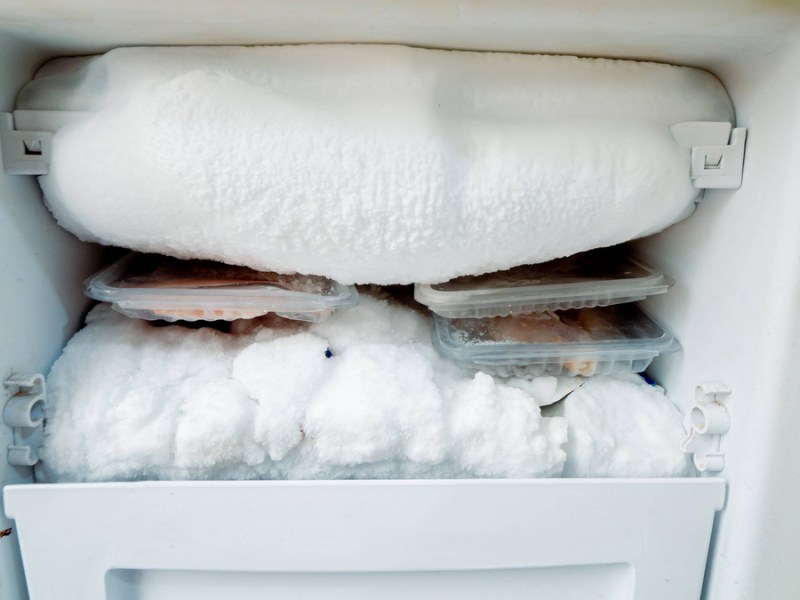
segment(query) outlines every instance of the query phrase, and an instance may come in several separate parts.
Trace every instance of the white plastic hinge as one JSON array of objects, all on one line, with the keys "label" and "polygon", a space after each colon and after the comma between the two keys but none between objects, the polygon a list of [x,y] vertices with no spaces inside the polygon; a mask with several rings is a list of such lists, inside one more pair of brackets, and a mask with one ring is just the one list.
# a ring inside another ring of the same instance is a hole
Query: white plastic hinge
[{"label": "white plastic hinge", "polygon": [[702,383],[696,388],[694,405],[684,420],[684,428],[686,432],[686,436],[681,446],[683,452],[692,454],[695,467],[701,472],[721,472],[725,466],[724,454],[721,450],[721,437],[730,430],[730,416],[726,407],[725,403],[731,391],[725,384],[718,382]]},{"label": "white plastic hinge", "polygon": [[730,122],[695,121],[679,123],[671,126],[672,135],[678,144],[691,150],[691,177],[694,187],[703,189],[710,188],[722,188],[729,189],[741,187],[747,128],[733,128]]},{"label": "white plastic hinge", "polygon": [[45,388],[45,377],[41,374],[36,374],[28,378],[13,376],[6,380],[3,385],[12,395],[6,403],[3,412],[3,421],[12,431],[12,443],[8,447],[7,459],[9,464],[23,466],[34,466],[38,461],[38,450],[40,446],[41,434],[41,428],[44,420]]},{"label": "white plastic hinge", "polygon": [[0,150],[5,173],[12,175],[43,175],[48,174],[51,155],[53,133],[48,131],[17,131],[14,127],[14,119],[10,113],[0,113]]}]

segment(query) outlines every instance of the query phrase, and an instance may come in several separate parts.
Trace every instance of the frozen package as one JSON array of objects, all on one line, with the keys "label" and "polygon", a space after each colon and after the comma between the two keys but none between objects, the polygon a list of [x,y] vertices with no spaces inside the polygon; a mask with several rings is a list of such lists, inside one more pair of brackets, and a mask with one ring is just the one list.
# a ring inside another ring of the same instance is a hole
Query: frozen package
[{"label": "frozen package", "polygon": [[664,274],[627,255],[623,249],[615,247],[595,250],[535,265],[525,265],[499,272],[458,278],[441,284],[416,284],[415,298],[439,315],[450,318],[505,316],[552,310],[560,310],[612,305],[640,300],[648,296],[667,292],[671,282]]},{"label": "frozen package", "polygon": [[448,51],[388,45],[327,44],[253,47],[132,47],[115,49],[101,56],[56,59],[44,65],[18,95],[16,107],[36,127],[35,111],[45,119],[60,111],[66,124],[54,132],[49,173],[39,178],[48,205],[61,225],[84,240],[184,258],[211,259],[267,271],[313,273],[345,283],[384,284],[437,283],[457,277],[541,262],[650,235],[690,215],[699,192],[690,179],[691,151],[672,138],[671,126],[693,120],[733,124],[734,112],[725,88],[713,75],[699,69],[646,62],[495,52]]},{"label": "frozen package", "polygon": [[320,276],[263,272],[244,267],[203,260],[182,260],[158,255],[131,253],[98,273],[86,281],[86,294],[95,299],[112,303],[113,308],[126,316],[150,320],[179,321],[202,321],[249,319],[272,313],[291,319],[316,322],[328,318],[334,310],[349,308],[358,304],[358,294],[353,286],[347,286]]},{"label": "frozen package", "polygon": [[679,346],[676,339],[632,303],[612,306],[486,318],[447,319],[434,314],[433,340],[437,352],[463,365],[489,372],[499,376],[577,375],[588,376],[599,374],[644,371],[657,355],[677,350]]}]

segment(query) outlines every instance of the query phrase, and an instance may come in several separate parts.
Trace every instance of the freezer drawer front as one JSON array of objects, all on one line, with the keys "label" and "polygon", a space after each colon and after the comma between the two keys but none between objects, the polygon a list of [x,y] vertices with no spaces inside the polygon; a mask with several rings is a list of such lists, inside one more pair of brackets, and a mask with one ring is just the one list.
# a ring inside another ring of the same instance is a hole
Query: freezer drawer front
[{"label": "freezer drawer front", "polygon": [[714,516],[724,503],[725,482],[718,479],[679,479],[671,480],[523,480],[288,482],[161,482],[8,486],[5,490],[6,512],[16,520],[31,600],[66,598],[99,599],[254,598],[410,598],[517,598],[683,600],[699,598]]}]

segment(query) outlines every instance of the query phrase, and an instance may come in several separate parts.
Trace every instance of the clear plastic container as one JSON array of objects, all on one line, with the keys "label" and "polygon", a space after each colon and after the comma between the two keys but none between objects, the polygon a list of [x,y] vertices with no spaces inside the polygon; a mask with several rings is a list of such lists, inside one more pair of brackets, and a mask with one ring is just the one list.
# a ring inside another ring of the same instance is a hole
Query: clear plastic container
[{"label": "clear plastic container", "polygon": [[672,283],[665,275],[629,257],[620,248],[608,248],[587,252],[541,264],[520,266],[509,270],[476,276],[465,276],[438,285],[416,284],[415,299],[439,315],[450,318],[489,317],[531,313],[549,310],[562,310],[612,305],[636,301],[652,295],[666,292]]},{"label": "clear plastic container", "polygon": [[271,313],[290,319],[315,322],[325,320],[334,310],[352,307],[359,303],[356,289],[319,276],[289,275],[257,271],[244,267],[203,260],[182,260],[158,255],[131,253],[85,281],[86,294],[94,299],[112,303],[113,308],[126,316],[148,320],[183,321],[204,321],[248,319]]},{"label": "clear plastic container", "polygon": [[439,353],[465,366],[487,371],[502,377],[552,375],[586,376],[619,372],[640,372],[646,369],[656,355],[677,350],[679,346],[674,338],[634,305],[625,304],[616,306],[487,318],[447,319],[434,314],[433,343]]}]

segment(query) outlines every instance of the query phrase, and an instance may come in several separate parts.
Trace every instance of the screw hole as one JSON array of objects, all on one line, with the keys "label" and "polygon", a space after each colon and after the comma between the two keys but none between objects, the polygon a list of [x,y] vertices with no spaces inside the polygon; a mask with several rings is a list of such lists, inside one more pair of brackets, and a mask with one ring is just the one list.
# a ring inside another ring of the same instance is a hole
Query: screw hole
[{"label": "screw hole", "polygon": [[39,423],[43,419],[44,415],[44,404],[43,400],[38,400],[31,406],[30,413],[30,417],[31,421],[35,423]]},{"label": "screw hole", "polygon": [[707,426],[705,414],[700,407],[694,407],[691,412],[691,418],[693,425],[696,430],[701,432],[705,430]]}]

